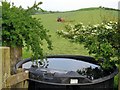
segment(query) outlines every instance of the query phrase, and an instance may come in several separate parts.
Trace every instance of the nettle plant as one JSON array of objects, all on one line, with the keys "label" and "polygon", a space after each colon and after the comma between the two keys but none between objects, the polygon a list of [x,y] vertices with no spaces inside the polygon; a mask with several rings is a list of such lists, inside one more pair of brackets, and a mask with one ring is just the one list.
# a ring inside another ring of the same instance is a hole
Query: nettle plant
[{"label": "nettle plant", "polygon": [[109,21],[111,22],[106,22],[99,24],[93,25],[89,25],[85,26],[81,23],[80,23],[73,25],[69,24],[65,26],[65,30],[58,31],[57,33],[61,36],[63,36],[63,37],[68,39],[73,42],[80,43],[81,45],[81,42],[84,46],[89,52],[89,54],[92,54],[100,64],[102,68],[108,70],[113,69],[113,68],[118,61],[120,56],[120,43],[119,45],[120,32],[118,28],[118,24],[119,23],[115,22]]},{"label": "nettle plant", "polygon": [[32,56],[34,59],[34,60],[40,57],[41,58],[45,57],[44,56],[43,51],[43,42],[46,41],[49,49],[51,49],[52,45],[50,39],[49,40],[50,36],[49,34],[48,36],[48,30],[44,28],[44,27],[41,22],[40,19],[33,18],[31,14],[34,9],[38,9],[38,5],[43,4],[40,2],[37,4],[35,4],[31,7],[27,9],[23,9],[21,6],[19,7],[14,6],[14,4],[11,5],[11,4],[5,1],[3,2],[2,3],[2,42],[3,46],[16,47],[26,47],[32,51]]}]

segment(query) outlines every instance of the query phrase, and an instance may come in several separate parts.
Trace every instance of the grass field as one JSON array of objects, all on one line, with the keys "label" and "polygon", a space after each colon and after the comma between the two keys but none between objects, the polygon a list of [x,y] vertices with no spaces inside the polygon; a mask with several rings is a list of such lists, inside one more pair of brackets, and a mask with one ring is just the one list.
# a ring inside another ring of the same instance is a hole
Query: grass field
[{"label": "grass field", "polygon": [[[32,17],[39,18],[40,18],[44,27],[50,31],[49,34],[51,35],[51,39],[53,44],[53,50],[51,51],[46,48],[46,46],[44,46],[44,50],[45,54],[49,55],[64,54],[73,54],[84,55],[88,55],[88,53],[86,49],[84,49],[83,45],[81,45],[69,42],[69,41],[63,38],[58,36],[56,33],[57,30],[62,30],[64,29],[64,25],[71,23],[73,24],[81,22],[85,25],[91,24],[95,24],[100,23],[103,21],[107,20],[108,21],[117,21],[118,17],[117,19],[118,14],[117,11],[113,10],[106,10],[103,8],[92,8],[88,9],[85,9],[73,11],[68,12],[56,13],[41,14],[35,15]],[[65,19],[65,22],[58,22],[56,21],[58,17],[61,17]],[[23,55],[24,59],[25,58],[29,57],[30,54],[26,52],[24,52]]]}]

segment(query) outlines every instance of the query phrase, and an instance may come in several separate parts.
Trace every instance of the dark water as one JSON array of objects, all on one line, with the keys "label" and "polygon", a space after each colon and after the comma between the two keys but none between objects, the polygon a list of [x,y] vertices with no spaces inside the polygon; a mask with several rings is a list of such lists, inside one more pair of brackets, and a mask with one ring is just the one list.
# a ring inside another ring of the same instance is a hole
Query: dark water
[{"label": "dark water", "polygon": [[[62,71],[71,71],[84,70],[82,69],[87,68],[91,66],[93,68],[98,67],[100,66],[90,63],[79,60],[72,59],[66,58],[48,58],[46,62],[46,60],[44,60],[44,65],[45,63],[44,67],[46,67],[50,69]],[[22,67],[23,68],[29,69],[31,67],[32,63],[31,61],[28,62],[23,64]]]}]

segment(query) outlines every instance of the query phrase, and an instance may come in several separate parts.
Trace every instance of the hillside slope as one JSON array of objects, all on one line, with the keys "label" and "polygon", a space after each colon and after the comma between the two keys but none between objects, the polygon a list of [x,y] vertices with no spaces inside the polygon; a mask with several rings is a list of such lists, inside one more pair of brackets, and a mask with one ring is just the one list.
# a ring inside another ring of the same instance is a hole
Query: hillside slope
[{"label": "hillside slope", "polygon": [[[118,19],[118,11],[116,10],[112,10],[101,8],[93,8],[95,9],[91,8],[93,9],[85,9],[73,11],[57,13],[52,13],[42,14],[34,15],[33,17],[37,18],[41,18],[41,20],[44,26],[49,30],[50,30],[49,35],[50,33],[53,44],[53,49],[54,50],[50,51],[49,50],[45,48],[45,52],[48,54],[75,54],[84,55],[88,55],[87,51],[88,50],[84,49],[83,45],[81,45],[69,42],[69,41],[63,38],[58,36],[56,33],[57,30],[62,30],[64,29],[64,25],[71,23],[72,23],[72,24],[81,22],[86,25],[90,24],[94,24],[101,23],[103,21],[117,21]],[[56,21],[58,17],[60,17],[64,18],[65,22],[58,22]]]}]

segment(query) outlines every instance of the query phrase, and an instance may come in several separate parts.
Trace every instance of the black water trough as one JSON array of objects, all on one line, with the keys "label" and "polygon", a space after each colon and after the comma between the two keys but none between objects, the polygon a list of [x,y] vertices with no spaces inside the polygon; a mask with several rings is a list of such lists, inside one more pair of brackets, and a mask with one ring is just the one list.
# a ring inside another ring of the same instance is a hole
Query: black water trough
[{"label": "black water trough", "polygon": [[71,55],[58,55],[54,56],[48,56],[46,61],[45,59],[44,62],[40,62],[40,60],[38,60],[39,64],[39,67],[33,66],[36,63],[32,63],[31,59],[26,59],[21,61],[16,64],[15,69],[15,70],[18,68],[24,68],[25,70],[29,70],[30,74],[29,78],[29,90],[50,90],[48,89],[55,90],[91,90],[114,90],[114,77],[118,72],[117,68],[115,68],[113,72],[106,76],[97,78],[91,76],[93,75],[91,74],[90,73],[91,77],[87,76],[88,75],[83,75],[79,73],[78,74],[78,70],[86,70],[85,68],[99,69],[100,67],[98,63],[96,62],[94,58],[85,56]]}]

